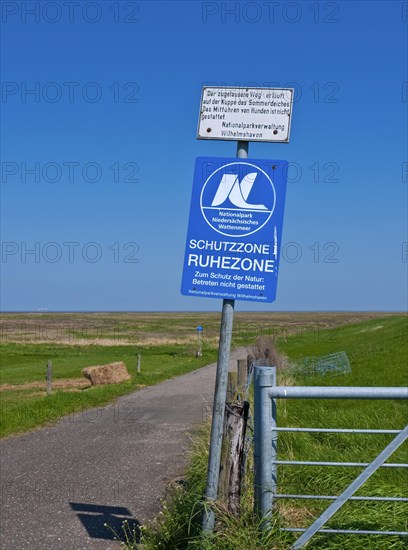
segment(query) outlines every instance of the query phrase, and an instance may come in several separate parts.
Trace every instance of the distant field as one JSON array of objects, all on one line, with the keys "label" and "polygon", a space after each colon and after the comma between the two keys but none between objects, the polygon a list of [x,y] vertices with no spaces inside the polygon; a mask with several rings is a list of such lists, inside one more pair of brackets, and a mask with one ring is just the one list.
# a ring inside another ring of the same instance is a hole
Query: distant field
[{"label": "distant field", "polygon": [[[174,318],[167,319],[162,315],[148,322],[148,317],[135,321],[133,317],[130,321],[127,315],[92,314],[4,314],[1,321],[0,366],[0,392],[1,408],[0,437],[24,431],[57,419],[64,415],[104,404],[119,396],[149,385],[189,372],[216,360],[217,351],[214,339],[204,339],[201,357],[196,357],[197,345],[196,327],[200,320],[192,319],[193,338],[168,339],[166,332],[174,327]],[[83,378],[81,371],[84,367],[108,363],[114,361],[124,361],[132,377],[131,381],[116,385],[93,387]],[[46,396],[46,362],[52,360],[53,372],[53,390],[51,396]],[[141,373],[136,372],[138,353],[142,356]]]},{"label": "distant field", "polygon": [[[154,312],[152,313],[31,313],[27,314],[13,313],[2,314],[0,318],[0,334],[1,342],[79,345],[88,345],[93,343],[101,345],[149,345],[171,343],[196,342],[196,326],[203,324],[205,341],[215,343],[218,339],[220,320],[220,313],[184,313]],[[257,313],[236,311],[234,315],[234,341],[245,343],[261,335],[279,338],[312,330],[316,332],[326,329],[394,314],[370,312],[265,312]]]}]

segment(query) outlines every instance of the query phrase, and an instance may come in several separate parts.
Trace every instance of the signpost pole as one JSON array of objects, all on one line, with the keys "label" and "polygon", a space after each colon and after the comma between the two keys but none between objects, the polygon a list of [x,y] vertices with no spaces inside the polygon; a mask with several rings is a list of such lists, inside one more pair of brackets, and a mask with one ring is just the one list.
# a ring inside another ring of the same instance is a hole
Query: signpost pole
[{"label": "signpost pole", "polygon": [[237,146],[237,158],[248,158],[248,152],[249,142],[245,141],[238,141]]},{"label": "signpost pole", "polygon": [[[204,533],[209,533],[213,531],[215,518],[211,504],[217,499],[223,432],[223,427],[227,387],[227,383],[230,353],[233,323],[233,316],[235,300],[224,299],[223,301],[216,378],[213,407],[208,469],[207,474],[207,481],[205,497],[206,501],[203,516],[202,527]],[[237,158],[248,158],[248,142],[240,140],[237,144]]]}]

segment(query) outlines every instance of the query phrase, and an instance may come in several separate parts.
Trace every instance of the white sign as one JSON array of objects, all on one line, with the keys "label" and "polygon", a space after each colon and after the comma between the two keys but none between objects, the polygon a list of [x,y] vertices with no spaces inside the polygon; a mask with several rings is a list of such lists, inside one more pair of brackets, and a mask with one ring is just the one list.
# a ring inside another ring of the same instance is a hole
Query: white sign
[{"label": "white sign", "polygon": [[245,141],[289,142],[290,127],[294,90],[290,88],[258,88],[222,87],[204,86],[202,92],[200,113],[197,138],[202,139]]}]

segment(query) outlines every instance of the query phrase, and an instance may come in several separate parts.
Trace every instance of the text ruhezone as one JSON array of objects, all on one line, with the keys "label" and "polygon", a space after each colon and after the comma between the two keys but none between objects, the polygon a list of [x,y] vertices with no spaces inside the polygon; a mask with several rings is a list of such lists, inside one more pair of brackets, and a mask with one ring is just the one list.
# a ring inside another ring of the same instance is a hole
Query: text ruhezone
[{"label": "text ruhezone", "polygon": [[[273,253],[273,247],[268,243],[248,243],[212,240],[190,239],[188,243],[188,252],[187,263],[188,267],[195,268],[192,283],[194,287],[210,287],[229,288],[239,290],[250,290],[265,291],[265,278],[262,274],[274,274],[276,258]],[[231,273],[218,273],[211,269],[231,271]],[[248,274],[239,274],[235,272],[244,273]]]}]

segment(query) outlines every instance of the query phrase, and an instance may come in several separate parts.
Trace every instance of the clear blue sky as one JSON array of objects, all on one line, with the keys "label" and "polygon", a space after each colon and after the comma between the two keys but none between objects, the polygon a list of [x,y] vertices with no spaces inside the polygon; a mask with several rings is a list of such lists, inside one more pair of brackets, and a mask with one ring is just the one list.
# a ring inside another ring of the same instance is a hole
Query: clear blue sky
[{"label": "clear blue sky", "polygon": [[235,157],[235,142],[195,140],[202,84],[288,87],[296,89],[290,144],[251,143],[249,157],[286,160],[290,163],[277,300],[272,305],[238,301],[236,310],[407,310],[407,213],[407,110],[408,100],[407,49],[408,2],[395,1],[282,2],[103,2],[2,2],[2,270],[1,303],[4,310],[220,310],[221,300],[180,296],[180,286],[194,165],[196,156]]}]

